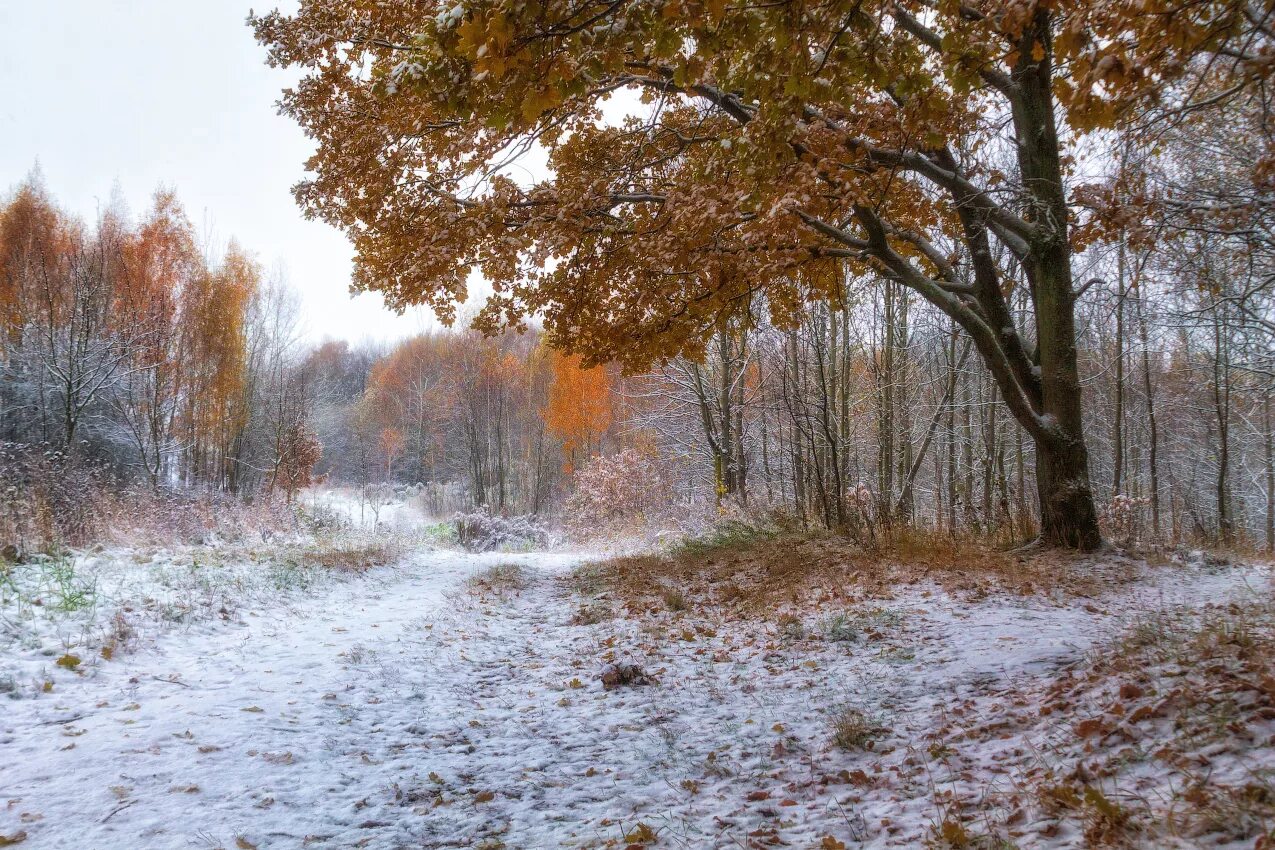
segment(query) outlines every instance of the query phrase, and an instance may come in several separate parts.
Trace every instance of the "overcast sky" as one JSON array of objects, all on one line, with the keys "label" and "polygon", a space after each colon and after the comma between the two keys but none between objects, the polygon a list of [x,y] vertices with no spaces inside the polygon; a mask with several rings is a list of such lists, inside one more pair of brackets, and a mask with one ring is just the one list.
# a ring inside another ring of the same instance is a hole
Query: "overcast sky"
[{"label": "overcast sky", "polygon": [[283,263],[292,286],[302,294],[305,330],[310,338],[390,339],[408,335],[434,323],[428,310],[400,318],[384,308],[378,295],[349,296],[350,247],[340,232],[302,217],[288,190],[300,177],[311,144],[291,122],[276,114],[274,104],[289,74],[264,66],[264,54],[244,22],[252,1],[260,11],[277,4],[264,0],[0,0],[0,28],[6,45],[0,52],[0,192],[20,182],[38,162],[50,192],[65,207],[90,219],[118,183],[134,216],[144,212],[157,186],[175,187],[198,231],[222,245],[233,235],[268,268]]}]

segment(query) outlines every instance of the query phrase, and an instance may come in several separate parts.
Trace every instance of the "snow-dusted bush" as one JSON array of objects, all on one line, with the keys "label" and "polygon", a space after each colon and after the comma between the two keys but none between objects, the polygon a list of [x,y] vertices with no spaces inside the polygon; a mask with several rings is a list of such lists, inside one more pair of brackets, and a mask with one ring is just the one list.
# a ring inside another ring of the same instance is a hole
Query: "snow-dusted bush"
[{"label": "snow-dusted bush", "polygon": [[121,487],[101,465],[46,447],[0,442],[0,551],[12,558],[69,547],[80,547],[98,543],[157,544],[203,542],[268,536],[297,528],[296,513],[281,500],[262,498],[249,505],[235,495],[217,492],[172,490],[141,484]]},{"label": "snow-dusted bush", "polygon": [[299,516],[303,526],[312,533],[325,533],[342,532],[350,530],[352,524],[349,516],[330,504],[316,502],[308,506],[303,505],[299,512]]},{"label": "snow-dusted bush", "polygon": [[656,455],[630,448],[612,455],[595,457],[575,475],[575,488],[564,504],[564,522],[574,533],[586,535],[632,531],[663,523],[669,516],[672,489]]},{"label": "snow-dusted bush", "polygon": [[551,538],[548,529],[534,517],[528,516],[506,517],[492,514],[484,507],[476,511],[457,514],[453,521],[458,542],[469,551],[484,552],[505,549],[527,549],[542,548],[550,544]]},{"label": "snow-dusted bush", "polygon": [[0,549],[16,555],[68,545],[78,545],[94,540],[108,524],[109,514],[106,493],[105,471],[99,466],[50,447],[0,441]]}]

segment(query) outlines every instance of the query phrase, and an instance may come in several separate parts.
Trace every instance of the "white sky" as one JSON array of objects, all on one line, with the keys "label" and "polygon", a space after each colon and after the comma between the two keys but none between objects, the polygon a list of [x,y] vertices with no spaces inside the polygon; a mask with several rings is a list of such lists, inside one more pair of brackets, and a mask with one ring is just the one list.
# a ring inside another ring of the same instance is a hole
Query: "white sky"
[{"label": "white sky", "polygon": [[[198,232],[221,246],[233,235],[269,269],[282,262],[292,286],[301,294],[308,337],[392,340],[436,324],[428,309],[399,317],[384,308],[379,295],[348,295],[351,247],[336,229],[303,219],[288,190],[300,177],[312,144],[291,121],[277,115],[273,104],[290,80],[288,73],[269,68],[245,21],[251,0],[0,0],[0,28],[6,45],[0,52],[0,193],[19,183],[38,162],[50,192],[62,206],[91,220],[117,181],[135,217],[148,207],[152,193],[160,184],[175,188]],[[255,0],[259,11],[274,6],[276,0]]]}]

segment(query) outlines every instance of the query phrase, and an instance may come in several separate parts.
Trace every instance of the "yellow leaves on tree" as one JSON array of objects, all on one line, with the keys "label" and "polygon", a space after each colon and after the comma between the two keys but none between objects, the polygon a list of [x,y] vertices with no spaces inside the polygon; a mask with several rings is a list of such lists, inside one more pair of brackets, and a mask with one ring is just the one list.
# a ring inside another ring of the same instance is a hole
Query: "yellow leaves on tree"
[{"label": "yellow leaves on tree", "polygon": [[246,391],[248,376],[246,348],[246,324],[251,305],[260,285],[261,273],[257,264],[232,241],[220,268],[205,272],[194,279],[182,300],[182,349],[190,364],[189,390],[183,418],[192,440],[207,448],[224,448],[244,426],[250,411]]},{"label": "yellow leaves on tree", "polygon": [[402,452],[405,445],[403,434],[395,428],[386,428],[381,431],[380,441],[380,449],[386,464],[386,480],[389,480],[393,463]]},{"label": "yellow leaves on tree", "polygon": [[12,200],[0,213],[0,327],[11,342],[15,342],[37,294],[34,290],[36,282],[58,277],[50,274],[48,266],[58,262],[65,223],[42,187],[34,180],[21,186]]},{"label": "yellow leaves on tree", "polygon": [[173,191],[158,190],[148,211],[134,226],[117,206],[108,207],[91,227],[58,208],[35,176],[23,183],[0,209],[0,362],[21,358],[30,374],[47,383],[46,397],[61,397],[61,438],[70,444],[83,413],[108,394],[154,485],[166,474],[166,459],[181,454],[191,461],[181,475],[226,483],[227,450],[243,429],[248,415],[246,325],[261,275],[257,265],[232,243],[221,265],[211,268],[199,251],[193,228]]},{"label": "yellow leaves on tree", "polygon": [[552,378],[547,405],[541,413],[549,430],[563,442],[565,471],[572,472],[578,450],[587,457],[596,447],[612,420],[611,390],[609,378],[604,367],[582,368],[579,355],[566,355],[550,350]]}]

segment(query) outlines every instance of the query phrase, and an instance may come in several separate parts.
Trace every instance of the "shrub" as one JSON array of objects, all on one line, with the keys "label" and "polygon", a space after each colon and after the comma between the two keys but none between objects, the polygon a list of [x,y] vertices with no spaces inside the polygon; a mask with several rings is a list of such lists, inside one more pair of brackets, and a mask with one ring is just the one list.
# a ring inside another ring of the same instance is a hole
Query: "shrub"
[{"label": "shrub", "polygon": [[250,505],[236,495],[214,492],[184,492],[140,484],[124,487],[112,480],[105,467],[84,458],[44,446],[0,442],[0,553],[8,560],[21,560],[33,554],[100,543],[140,543],[207,542],[209,538],[239,539],[248,535],[268,536],[297,527],[296,512],[279,499],[260,499]]},{"label": "shrub", "polygon": [[53,550],[61,546],[81,545],[95,539],[108,525],[105,473],[102,467],[45,445],[0,442],[0,547],[17,559],[33,552]]},{"label": "shrub", "polygon": [[483,552],[498,550],[543,548],[551,544],[549,532],[536,518],[529,516],[505,517],[491,514],[485,507],[475,512],[458,514],[453,521],[458,542],[468,551]]},{"label": "shrub", "polygon": [[1150,502],[1150,498],[1135,498],[1122,494],[1116,494],[1108,504],[1101,509],[1099,519],[1104,532],[1110,539],[1122,546],[1131,547],[1138,543],[1144,535],[1143,511]]},{"label": "shrub", "polygon": [[595,457],[575,475],[575,489],[564,504],[565,523],[573,532],[584,536],[638,530],[651,525],[659,525],[665,518],[671,501],[669,495],[671,489],[655,454],[630,448],[612,455]]}]

